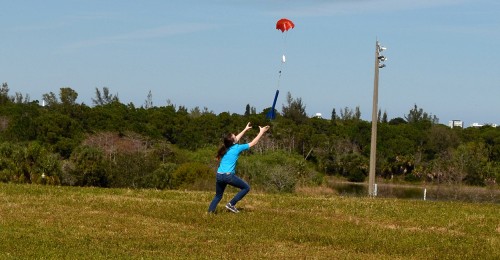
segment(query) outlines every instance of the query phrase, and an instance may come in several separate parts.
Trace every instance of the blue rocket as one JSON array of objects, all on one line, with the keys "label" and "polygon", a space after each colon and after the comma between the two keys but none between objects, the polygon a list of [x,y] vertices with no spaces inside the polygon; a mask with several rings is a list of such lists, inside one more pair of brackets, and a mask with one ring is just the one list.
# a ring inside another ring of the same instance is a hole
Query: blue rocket
[{"label": "blue rocket", "polygon": [[277,99],[279,94],[279,90],[276,90],[276,93],[274,99],[273,104],[270,111],[269,110],[266,116],[267,119],[271,119],[271,120],[275,119],[275,107]]}]

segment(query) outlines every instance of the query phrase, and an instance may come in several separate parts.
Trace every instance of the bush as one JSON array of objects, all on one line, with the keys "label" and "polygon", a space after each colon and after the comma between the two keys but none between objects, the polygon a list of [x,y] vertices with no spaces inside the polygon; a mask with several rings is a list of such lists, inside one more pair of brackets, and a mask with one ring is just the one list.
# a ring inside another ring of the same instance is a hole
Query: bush
[{"label": "bush", "polygon": [[405,181],[414,183],[422,181],[421,180],[421,179],[418,175],[411,173],[410,174],[406,174],[404,177],[404,179]]},{"label": "bush", "polygon": [[302,157],[279,151],[277,152],[266,153],[265,155],[253,155],[247,156],[243,155],[240,160],[237,170],[238,174],[248,179],[252,187],[268,192],[293,192],[297,184],[301,181],[312,183],[312,179],[316,174],[312,171],[308,169],[305,161]]},{"label": "bush", "polygon": [[323,185],[325,181],[325,178],[326,174],[320,172],[316,172],[312,175],[311,180],[311,182],[310,183],[314,185],[319,186]]},{"label": "bush", "polygon": [[269,184],[266,191],[281,192],[285,192],[290,193],[294,191],[298,180],[298,175],[295,168],[296,167],[284,165],[276,165],[270,169],[268,174],[266,176],[266,180],[265,182]]},{"label": "bush", "polygon": [[147,186],[150,188],[163,189],[170,189],[174,188],[172,182],[173,176],[175,171],[178,167],[177,164],[171,163],[161,163],[158,168],[151,173],[146,179]]},{"label": "bush", "polygon": [[35,142],[32,142],[25,145],[17,144],[3,143],[0,147],[0,181],[5,182],[34,183],[60,184],[60,164],[58,155],[50,153],[41,145]]},{"label": "bush", "polygon": [[357,167],[354,168],[353,167],[347,175],[347,180],[351,182],[364,182],[366,177],[366,172],[361,169]]},{"label": "bush", "polygon": [[200,163],[196,162],[189,162],[181,165],[174,171],[172,176],[171,183],[172,188],[180,189],[197,190],[204,190],[213,189],[214,177],[214,173],[215,174],[211,168],[205,164]]},{"label": "bush", "polygon": [[345,177],[352,182],[363,182],[367,175],[367,159],[360,154],[354,153],[350,153],[341,157],[339,161],[339,167],[341,175]]},{"label": "bush", "polygon": [[103,153],[98,149],[87,146],[82,146],[77,148],[70,158],[71,166],[67,168],[70,172],[66,172],[71,176],[65,176],[65,179],[69,179],[73,177],[77,180],[75,184],[81,186],[88,186],[109,187],[108,177],[106,173],[105,168]]},{"label": "bush", "polygon": [[135,152],[133,153],[118,153],[112,156],[113,158],[106,160],[106,173],[109,179],[109,183],[110,187],[119,187],[142,188],[151,188],[154,186],[149,181],[153,173],[158,167],[160,163],[158,158],[141,152]]}]

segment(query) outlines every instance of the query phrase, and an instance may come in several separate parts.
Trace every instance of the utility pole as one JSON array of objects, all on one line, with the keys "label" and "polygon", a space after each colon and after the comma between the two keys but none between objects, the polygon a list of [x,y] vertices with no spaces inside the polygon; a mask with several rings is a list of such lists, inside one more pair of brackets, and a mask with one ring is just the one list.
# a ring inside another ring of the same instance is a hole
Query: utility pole
[{"label": "utility pole", "polygon": [[381,45],[376,39],[375,58],[375,65],[374,88],[373,97],[372,120],[371,145],[370,154],[369,179],[368,195],[371,197],[376,197],[375,181],[376,161],[377,132],[378,116],[378,89],[379,73],[379,69],[385,67],[385,64],[381,63],[387,60],[386,56],[379,55],[383,51],[387,49]]}]

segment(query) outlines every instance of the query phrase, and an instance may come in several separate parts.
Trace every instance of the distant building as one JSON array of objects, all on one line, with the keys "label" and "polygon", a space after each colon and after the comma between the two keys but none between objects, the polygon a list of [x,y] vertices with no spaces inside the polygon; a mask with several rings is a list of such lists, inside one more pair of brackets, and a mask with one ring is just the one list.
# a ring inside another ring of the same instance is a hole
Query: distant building
[{"label": "distant building", "polygon": [[322,114],[320,113],[316,113],[314,117],[318,118],[322,118]]},{"label": "distant building", "polygon": [[[464,126],[464,124],[462,120],[452,120],[450,121],[449,121],[448,125],[450,128],[459,127],[463,128]],[[499,126],[497,124],[489,123],[483,123],[483,124],[475,122],[468,126],[478,128],[485,126],[490,126],[495,128]]]},{"label": "distant building", "polygon": [[459,127],[463,128],[463,121],[459,120],[451,120],[448,125],[450,128]]}]

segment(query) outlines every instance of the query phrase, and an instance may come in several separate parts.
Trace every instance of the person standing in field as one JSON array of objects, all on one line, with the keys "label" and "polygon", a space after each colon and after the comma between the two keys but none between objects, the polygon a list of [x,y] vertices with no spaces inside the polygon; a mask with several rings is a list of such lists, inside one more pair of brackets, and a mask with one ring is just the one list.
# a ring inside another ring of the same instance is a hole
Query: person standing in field
[{"label": "person standing in field", "polygon": [[224,206],[233,213],[237,213],[239,212],[235,205],[239,201],[250,191],[250,185],[236,175],[236,166],[240,153],[247,150],[252,146],[256,145],[265,132],[270,128],[269,126],[259,127],[259,133],[250,143],[242,144],[238,144],[238,142],[245,133],[247,131],[253,127],[248,122],[244,130],[237,135],[231,134],[226,135],[223,140],[224,144],[218,151],[217,158],[219,161],[219,165],[216,176],[216,194],[209,206],[208,212],[214,213],[218,204],[222,198],[226,187],[228,184],[238,188],[241,190]]}]

